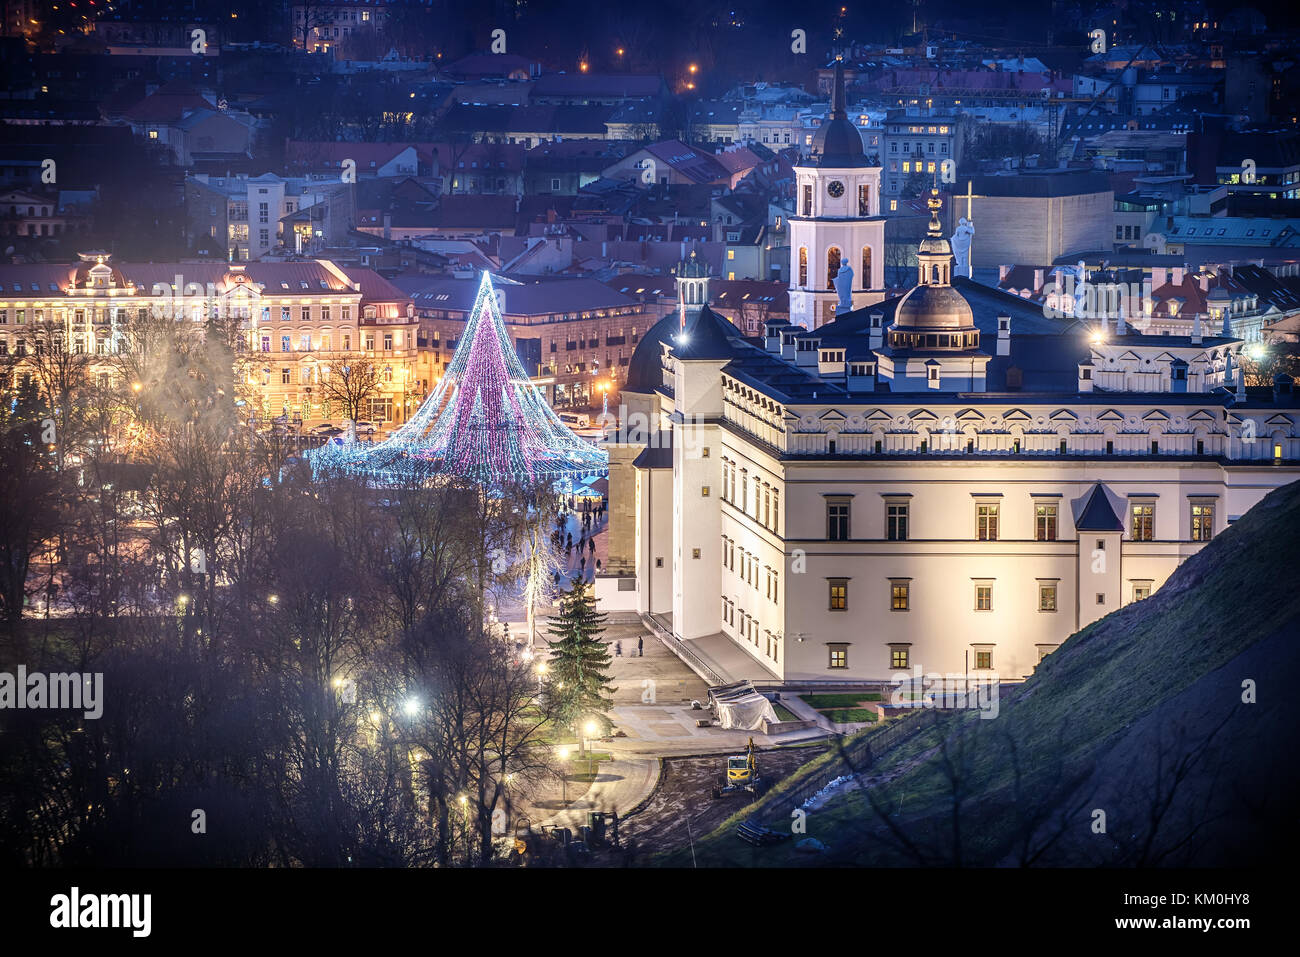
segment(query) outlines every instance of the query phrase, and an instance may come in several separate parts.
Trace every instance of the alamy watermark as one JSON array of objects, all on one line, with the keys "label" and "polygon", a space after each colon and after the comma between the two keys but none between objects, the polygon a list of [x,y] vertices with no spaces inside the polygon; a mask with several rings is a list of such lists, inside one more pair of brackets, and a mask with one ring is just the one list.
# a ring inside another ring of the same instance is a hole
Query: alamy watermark
[{"label": "alamy watermark", "polygon": [[995,675],[989,676],[958,673],[925,673],[918,664],[910,671],[896,671],[891,678],[894,689],[891,699],[891,706],[903,708],[940,709],[979,709],[981,719],[992,719],[998,717],[1000,709],[999,690],[999,678]]},{"label": "alamy watermark", "polygon": [[19,665],[14,673],[0,671],[0,709],[41,709],[82,710],[86,719],[100,719],[103,711],[102,687],[103,673],[58,673],[28,672],[26,666]]}]

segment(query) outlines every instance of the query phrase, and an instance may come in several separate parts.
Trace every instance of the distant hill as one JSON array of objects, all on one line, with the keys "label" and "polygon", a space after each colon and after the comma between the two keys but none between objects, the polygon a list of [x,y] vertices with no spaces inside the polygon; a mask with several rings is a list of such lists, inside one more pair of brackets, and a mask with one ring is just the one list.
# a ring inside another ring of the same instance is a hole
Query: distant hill
[{"label": "distant hill", "polygon": [[[1300,684],[1300,493],[1299,481],[1275,491],[1181,566],[1155,595],[1112,614],[1071,637],[1023,684],[1003,693],[997,718],[982,721],[975,710],[948,713],[807,812],[807,835],[827,845],[822,853],[802,854],[790,843],[757,851],[745,845],[725,826],[694,847],[701,865],[825,865],[1252,866],[1293,861],[1300,846],[1296,811],[1300,780],[1296,691]],[[789,829],[789,811],[764,818],[774,828]],[[1245,685],[1253,682],[1255,703],[1244,703]],[[778,788],[756,810],[779,801]]]}]

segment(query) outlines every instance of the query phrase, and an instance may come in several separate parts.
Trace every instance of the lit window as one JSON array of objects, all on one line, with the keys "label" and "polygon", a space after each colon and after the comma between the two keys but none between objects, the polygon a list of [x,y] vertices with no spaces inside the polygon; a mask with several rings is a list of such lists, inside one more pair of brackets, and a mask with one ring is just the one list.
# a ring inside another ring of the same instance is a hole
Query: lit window
[{"label": "lit window", "polygon": [[1040,504],[1035,506],[1035,523],[1036,541],[1057,541],[1057,522],[1058,506],[1054,504]]},{"label": "lit window", "polygon": [[1057,612],[1057,583],[1053,582],[1039,582],[1039,595],[1038,610],[1041,612]]},{"label": "lit window", "polygon": [[832,579],[829,583],[829,610],[847,610],[847,579]]},{"label": "lit window", "polygon": [[1131,540],[1136,541],[1153,541],[1153,533],[1154,504],[1135,504],[1131,506],[1132,515],[1131,528]]},{"label": "lit window", "polygon": [[1194,502],[1191,506],[1191,540],[1201,542],[1210,540],[1214,533],[1214,505],[1210,503],[1198,503]]},{"label": "lit window", "polygon": [[910,607],[910,582],[905,580],[892,580],[891,585],[891,611],[908,611]]},{"label": "lit window", "polygon": [[979,504],[977,508],[977,539],[983,541],[994,541],[998,539],[999,504]]}]

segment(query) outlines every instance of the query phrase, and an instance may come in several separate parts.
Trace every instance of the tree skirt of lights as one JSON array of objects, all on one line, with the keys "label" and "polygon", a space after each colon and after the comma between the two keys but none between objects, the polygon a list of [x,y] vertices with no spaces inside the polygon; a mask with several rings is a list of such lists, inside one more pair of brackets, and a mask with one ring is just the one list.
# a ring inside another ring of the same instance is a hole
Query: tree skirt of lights
[{"label": "tree skirt of lights", "polygon": [[383,484],[409,484],[442,475],[463,476],[491,485],[507,482],[572,479],[607,474],[608,458],[604,451],[576,436],[556,415],[526,373],[505,328],[488,274],[485,272],[464,333],[445,374],[412,418],[380,443],[366,444],[332,441],[308,454],[315,474],[347,472]]}]

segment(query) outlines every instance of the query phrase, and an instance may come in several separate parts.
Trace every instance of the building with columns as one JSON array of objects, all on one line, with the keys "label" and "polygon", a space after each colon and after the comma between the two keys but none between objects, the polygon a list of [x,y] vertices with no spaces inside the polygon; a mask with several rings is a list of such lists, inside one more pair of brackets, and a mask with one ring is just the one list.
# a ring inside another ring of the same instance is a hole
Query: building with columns
[{"label": "building with columns", "polygon": [[1300,398],[1285,375],[1268,388],[1245,388],[1237,357],[1243,341],[1198,328],[1188,337],[1142,335],[1131,327],[1046,316],[1041,306],[953,274],[951,248],[939,231],[934,203],[930,233],[919,246],[916,286],[904,295],[861,307],[811,329],[770,321],[761,337],[747,338],[706,304],[686,303],[649,330],[630,362],[620,431],[610,441],[611,557],[641,613],[713,660],[742,660],[727,676],[793,683],[886,680],[900,671],[1019,680],[1078,629],[1159,589],[1176,567],[1273,489],[1300,478]]},{"label": "building with columns", "polygon": [[790,321],[811,330],[835,318],[839,297],[833,282],[843,263],[853,270],[851,298],[854,309],[882,300],[884,285],[884,220],[880,208],[880,167],[867,157],[859,131],[847,117],[842,64],[837,62],[830,115],[814,136],[810,158],[794,167],[796,182],[796,210],[788,221],[792,262],[790,277]]}]

